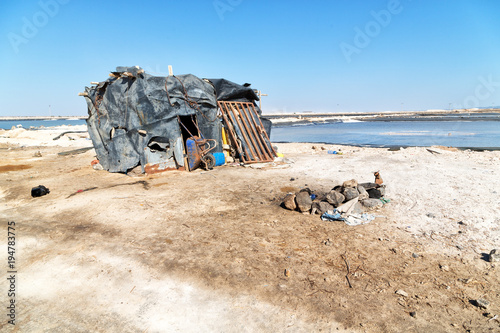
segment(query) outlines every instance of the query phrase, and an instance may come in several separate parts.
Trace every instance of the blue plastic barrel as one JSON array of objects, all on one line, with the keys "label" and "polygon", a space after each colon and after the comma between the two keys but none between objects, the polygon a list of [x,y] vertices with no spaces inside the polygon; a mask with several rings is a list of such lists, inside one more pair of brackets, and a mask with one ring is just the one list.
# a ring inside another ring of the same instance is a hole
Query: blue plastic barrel
[{"label": "blue plastic barrel", "polygon": [[215,166],[225,165],[225,157],[223,153],[219,152],[214,152],[213,155],[215,159]]}]

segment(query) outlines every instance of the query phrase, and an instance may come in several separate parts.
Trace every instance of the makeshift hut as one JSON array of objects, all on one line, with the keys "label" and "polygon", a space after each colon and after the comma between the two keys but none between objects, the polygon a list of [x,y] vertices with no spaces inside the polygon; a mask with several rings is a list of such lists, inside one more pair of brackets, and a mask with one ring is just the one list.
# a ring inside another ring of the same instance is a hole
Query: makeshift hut
[{"label": "makeshift hut", "polygon": [[[222,79],[202,79],[190,74],[176,76],[172,75],[164,77],[150,75],[136,65],[135,67],[117,67],[106,81],[95,82],[82,93],[87,103],[89,116],[87,120],[88,130],[100,163],[104,169],[113,172],[125,172],[140,165],[143,172],[151,173],[167,170],[191,170],[214,158],[212,153],[223,153],[223,142],[231,147],[234,157],[248,163],[267,161],[275,156],[269,141],[270,129],[270,121],[260,118],[261,112],[255,102],[259,99],[249,84],[241,85]],[[227,128],[223,137],[222,127]]]}]

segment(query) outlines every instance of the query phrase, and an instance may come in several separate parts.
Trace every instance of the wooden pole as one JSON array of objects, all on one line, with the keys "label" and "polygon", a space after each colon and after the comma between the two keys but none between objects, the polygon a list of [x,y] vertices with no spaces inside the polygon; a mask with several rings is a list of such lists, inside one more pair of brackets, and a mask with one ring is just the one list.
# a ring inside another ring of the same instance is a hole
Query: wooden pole
[{"label": "wooden pole", "polygon": [[262,98],[260,97],[265,96],[269,96],[266,94],[261,94],[263,93],[259,90],[255,90],[255,92],[259,98],[259,107],[261,110],[262,112],[262,108],[261,104]]}]

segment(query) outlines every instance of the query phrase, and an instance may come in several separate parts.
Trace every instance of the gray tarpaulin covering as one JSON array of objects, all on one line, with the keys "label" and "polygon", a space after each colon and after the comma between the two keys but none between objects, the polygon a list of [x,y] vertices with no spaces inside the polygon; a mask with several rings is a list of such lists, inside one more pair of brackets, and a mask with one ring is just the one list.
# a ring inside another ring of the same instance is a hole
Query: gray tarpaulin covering
[{"label": "gray tarpaulin covering", "polygon": [[[231,100],[255,102],[258,98],[252,89],[223,79],[205,80],[190,74],[185,75],[161,77],[147,74],[139,66],[133,67],[117,67],[107,80],[95,86],[85,88],[89,116],[87,120],[88,130],[99,160],[104,169],[113,172],[126,172],[140,164],[143,170],[148,163],[163,161],[167,168],[175,169],[184,166],[184,142],[187,135],[185,128],[194,135],[200,134],[203,138],[216,140],[217,144],[215,151],[221,151],[221,120],[217,116],[217,100]],[[200,133],[192,126],[197,123]]]}]

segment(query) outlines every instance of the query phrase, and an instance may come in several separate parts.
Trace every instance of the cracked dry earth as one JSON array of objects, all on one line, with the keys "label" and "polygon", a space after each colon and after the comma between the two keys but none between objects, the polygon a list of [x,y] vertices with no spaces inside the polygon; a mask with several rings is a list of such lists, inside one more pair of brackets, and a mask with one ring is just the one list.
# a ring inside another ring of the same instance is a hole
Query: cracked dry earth
[{"label": "cracked dry earth", "polygon": [[[261,169],[223,166],[210,171],[172,172],[142,176],[131,176],[93,170],[90,164],[95,154],[92,150],[76,155],[59,156],[67,147],[21,147],[3,144],[0,150],[1,217],[4,230],[9,220],[16,222],[17,304],[16,326],[9,325],[4,318],[0,323],[1,331],[36,332],[424,332],[499,332],[500,324],[495,315],[500,315],[499,264],[487,262],[489,250],[499,246],[500,153],[438,150],[438,155],[423,148],[395,150],[333,146],[326,147],[343,151],[345,155],[330,155],[307,144],[278,144],[279,148],[294,163]],[[279,206],[286,193],[308,187],[320,194],[346,180],[371,181],[375,170],[380,170],[391,202],[376,212],[377,218],[369,224],[353,227],[340,222],[324,222],[316,215],[305,215],[283,209]],[[37,198],[30,197],[30,188],[42,184],[50,189],[50,194]],[[7,280],[0,283],[2,305],[6,303]],[[491,303],[485,310],[473,304],[480,297]],[[1,248],[6,249],[6,237],[1,237]],[[43,157],[32,157],[40,149]]]}]

